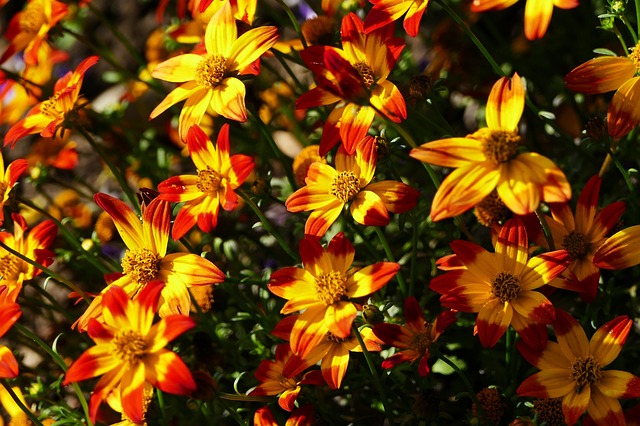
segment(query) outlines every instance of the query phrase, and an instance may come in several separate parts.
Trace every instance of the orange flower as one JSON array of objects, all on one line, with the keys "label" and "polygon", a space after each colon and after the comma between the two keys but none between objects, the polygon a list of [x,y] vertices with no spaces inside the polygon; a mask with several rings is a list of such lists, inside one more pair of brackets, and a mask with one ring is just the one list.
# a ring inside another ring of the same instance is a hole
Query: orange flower
[{"label": "orange flower", "polygon": [[568,88],[575,91],[588,94],[598,94],[616,90],[610,104],[607,115],[607,126],[609,135],[615,139],[625,136],[640,123],[640,111],[636,106],[640,100],[640,76],[636,76],[640,69],[640,41],[626,57],[605,56],[592,59],[576,67],[565,76],[564,81]]},{"label": "orange flower", "polygon": [[418,371],[421,376],[426,376],[430,371],[428,363],[431,346],[448,326],[456,321],[455,312],[450,310],[442,312],[433,323],[426,322],[420,305],[415,297],[409,297],[405,300],[404,311],[407,325],[401,326],[396,324],[380,323],[375,325],[372,332],[386,344],[403,350],[382,361],[382,368],[389,369],[403,362],[413,362],[419,359]]},{"label": "orange flower", "polygon": [[[20,307],[9,293],[7,285],[0,285],[0,339],[8,331],[22,314]],[[19,369],[17,361],[11,350],[4,345],[0,345],[0,378],[13,378],[18,376]]]},{"label": "orange flower", "polygon": [[54,0],[29,0],[24,10],[16,14],[11,20],[6,30],[5,37],[10,40],[10,44],[0,59],[1,64],[16,53],[24,50],[24,59],[27,65],[35,65],[38,61],[38,51],[46,40],[49,30],[57,24],[68,12],[68,6],[61,2]]},{"label": "orange flower", "polygon": [[37,101],[24,86],[14,80],[6,78],[4,72],[0,71],[0,125],[4,124],[13,125],[19,120],[27,109],[34,105]]},{"label": "orange flower", "polygon": [[338,103],[325,123],[320,144],[320,155],[324,155],[341,140],[348,154],[354,154],[357,145],[367,134],[377,112],[381,113],[391,121],[400,122],[406,118],[406,105],[401,93],[393,83],[387,79],[404,46],[404,40],[393,37],[393,25],[384,26],[368,34],[364,34],[364,24],[356,14],[350,13],[342,21],[341,31],[342,41],[342,49],[328,46],[312,46],[303,50],[300,54],[307,67],[316,75],[317,87],[299,97],[296,103],[296,109],[310,108]]},{"label": "orange flower", "polygon": [[83,106],[78,104],[79,95],[85,72],[98,62],[98,56],[93,56],[86,59],[79,64],[75,71],[69,72],[57,81],[54,87],[54,95],[47,100],[36,105],[28,112],[26,117],[10,128],[5,137],[4,147],[10,144],[13,149],[17,140],[30,134],[38,133],[44,137],[53,137],[57,132],[59,128],[65,126],[65,121],[71,119],[77,108]]},{"label": "orange flower", "polygon": [[[306,404],[292,412],[290,417],[286,421],[285,426],[312,426],[315,422],[313,405],[309,404]],[[255,411],[253,422],[253,426],[278,426],[278,425],[271,411],[268,407],[262,407]]]},{"label": "orange flower", "polygon": [[173,105],[186,99],[179,120],[179,132],[182,138],[186,138],[188,129],[194,124],[198,124],[209,107],[227,119],[243,122],[248,118],[245,103],[245,85],[236,77],[257,72],[248,68],[278,40],[278,28],[271,26],[260,27],[249,30],[238,38],[236,24],[230,4],[226,1],[224,6],[209,21],[204,38],[206,52],[203,56],[194,53],[176,56],[161,63],[153,70],[152,76],[159,79],[182,84],[171,92],[151,113],[150,118],[153,119]]},{"label": "orange flower", "polygon": [[398,271],[400,265],[393,262],[381,262],[355,270],[350,269],[355,253],[354,246],[339,232],[331,241],[326,249],[322,247],[318,239],[309,235],[300,242],[300,251],[303,267],[287,267],[274,272],[268,286],[271,292],[288,300],[280,313],[288,314],[303,310],[305,311],[297,316],[291,332],[291,349],[301,358],[307,357],[329,332],[338,339],[348,338],[351,334],[351,328],[357,313],[357,306],[351,299],[367,296],[384,286]]},{"label": "orange flower", "polygon": [[338,217],[346,205],[350,202],[350,211],[355,221],[363,225],[382,226],[389,224],[389,212],[402,213],[409,211],[416,205],[419,192],[413,188],[401,182],[389,180],[371,183],[375,173],[377,159],[375,139],[368,136],[358,143],[354,155],[348,155],[344,146],[339,147],[335,160],[336,168],[319,162],[312,163],[307,173],[306,185],[290,195],[286,201],[286,207],[291,212],[312,211],[305,225],[305,235],[323,236]]},{"label": "orange flower", "polygon": [[484,347],[493,347],[511,324],[528,345],[541,349],[545,346],[547,337],[546,325],[552,322],[554,315],[554,309],[550,301],[541,293],[535,290],[551,281],[565,269],[570,258],[566,250],[553,251],[529,258],[528,237],[524,226],[520,220],[516,218],[506,222],[500,232],[495,248],[495,253],[490,253],[477,244],[461,240],[452,241],[451,246],[463,268],[451,268],[448,272],[433,279],[430,284],[431,289],[441,294],[440,302],[445,307],[464,312],[478,312],[476,326],[480,341]]},{"label": "orange flower", "polygon": [[549,342],[544,351],[536,351],[519,341],[517,347],[523,357],[529,362],[541,370],[528,378],[517,389],[518,395],[539,398],[562,398],[562,407],[566,424],[573,426],[586,410],[598,426],[625,425],[623,412],[618,398],[640,398],[640,379],[629,372],[603,369],[617,358],[626,340],[633,323],[627,316],[620,316],[608,322],[596,331],[590,341],[577,320],[563,310],[556,310],[554,329],[558,342]]},{"label": "orange flower", "polygon": [[159,313],[162,318],[172,314],[180,314],[188,316],[191,308],[191,301],[188,288],[193,286],[224,282],[225,275],[213,263],[198,255],[190,253],[179,253],[167,254],[171,214],[170,203],[156,198],[145,208],[141,222],[134,212],[123,202],[109,195],[98,193],[94,198],[97,204],[111,216],[122,239],[128,248],[122,260],[123,275],[111,283],[93,300],[88,308],[75,324],[80,331],[85,331],[91,318],[101,317],[103,307],[103,296],[113,286],[121,287],[129,296],[133,296],[152,281],[159,280],[167,284],[162,290]]},{"label": "orange flower", "polygon": [[179,315],[170,315],[153,324],[154,314],[156,313],[164,284],[159,281],[153,281],[143,288],[134,300],[130,300],[126,292],[118,286],[112,286],[103,295],[104,314],[102,323],[93,318],[89,319],[88,334],[97,345],[84,352],[71,366],[67,372],[63,385],[99,376],[103,376],[95,386],[90,402],[90,418],[94,422],[100,405],[113,392],[120,401],[125,415],[133,422],[138,423],[143,422],[145,414],[144,393],[147,384],[160,389],[164,392],[180,395],[190,395],[197,387],[188,368],[178,355],[164,348],[168,343],[183,333],[195,326],[195,322],[187,316]]},{"label": "orange flower", "polygon": [[403,24],[404,29],[409,36],[416,37],[419,31],[420,22],[430,0],[369,0],[374,5],[367,15],[364,24],[366,34],[374,30],[399,19],[401,16],[406,14]]},{"label": "orange flower", "polygon": [[519,153],[520,138],[517,127],[523,111],[525,98],[524,87],[519,76],[515,73],[513,79],[501,78],[492,88],[486,108],[487,126],[464,138],[448,138],[426,143],[409,152],[412,157],[424,162],[444,167],[456,168],[444,180],[438,189],[432,202],[431,215],[433,222],[461,214],[479,203],[495,189],[506,206],[516,214],[523,215],[535,211],[541,200],[548,202],[564,202],[571,198],[571,188],[563,172],[549,159],[536,153]]},{"label": "orange flower", "polygon": [[16,184],[18,179],[24,174],[27,168],[27,161],[23,159],[17,159],[11,162],[5,169],[3,156],[0,150],[0,198],[0,225],[2,225],[4,221],[4,204],[8,201],[10,192]]},{"label": "orange flower", "polygon": [[[578,0],[527,0],[525,5],[524,24],[524,28],[525,36],[530,40],[534,40],[542,38],[546,32],[550,22],[554,6],[563,9],[571,9],[576,7],[580,4]],[[483,12],[489,10],[501,10],[511,6],[517,2],[517,0],[473,0],[471,7],[471,11],[476,12]]]},{"label": "orange flower", "polygon": [[204,232],[210,232],[216,227],[218,214],[220,206],[229,212],[238,206],[238,198],[234,190],[242,184],[253,169],[254,165],[253,159],[245,155],[229,155],[229,124],[224,124],[218,134],[217,149],[199,126],[195,125],[190,128],[186,140],[191,158],[197,169],[198,175],[184,175],[171,177],[158,185],[159,198],[167,201],[184,203],[175,219],[172,234],[173,239],[178,240],[197,223],[199,228]]}]

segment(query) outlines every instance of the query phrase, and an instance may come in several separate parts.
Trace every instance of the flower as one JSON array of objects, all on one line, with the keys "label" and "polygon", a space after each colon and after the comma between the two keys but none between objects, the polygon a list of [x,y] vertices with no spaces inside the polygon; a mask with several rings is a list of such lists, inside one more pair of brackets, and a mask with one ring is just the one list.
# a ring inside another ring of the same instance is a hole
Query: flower
[{"label": "flower", "polygon": [[67,73],[55,83],[53,96],[31,108],[26,117],[15,124],[8,131],[5,138],[4,146],[11,144],[12,149],[18,140],[30,134],[38,133],[44,137],[54,137],[59,128],[65,126],[65,121],[72,120],[77,108],[83,106],[78,104],[79,94],[85,74],[89,68],[96,64],[98,60],[98,56],[91,56],[80,63],[75,71]]},{"label": "flower", "polygon": [[406,325],[402,326],[396,324],[382,323],[374,325],[373,333],[385,343],[401,350],[382,362],[382,367],[387,370],[403,362],[413,362],[419,359],[418,371],[421,376],[426,376],[430,371],[428,363],[430,348],[448,326],[456,321],[455,312],[450,310],[442,312],[433,323],[426,322],[421,308],[416,298],[412,296],[406,299],[404,305],[404,312],[406,320]]},{"label": "flower", "polygon": [[144,210],[142,224],[135,213],[123,202],[106,194],[98,193],[94,198],[97,204],[111,216],[121,237],[128,249],[121,261],[123,273],[119,278],[109,284],[91,303],[85,312],[74,324],[81,331],[85,331],[91,318],[101,317],[103,307],[103,297],[110,287],[115,286],[121,287],[131,298],[152,281],[158,280],[167,284],[162,290],[159,313],[162,318],[172,314],[190,315],[191,302],[188,287],[223,282],[225,278],[224,273],[208,260],[198,255],[190,253],[177,253],[167,254],[167,248],[171,215],[170,203],[156,198]]},{"label": "flower", "polygon": [[369,0],[374,6],[368,13],[364,22],[365,33],[369,33],[374,30],[399,19],[402,15],[406,15],[403,23],[403,27],[408,35],[412,37],[416,37],[419,31],[420,22],[425,11],[429,3],[429,0]]},{"label": "flower", "polygon": [[593,58],[575,68],[564,77],[565,84],[570,90],[588,94],[598,94],[616,90],[609,106],[607,116],[607,127],[609,135],[615,139],[623,137],[640,123],[640,111],[635,107],[640,100],[640,76],[636,76],[640,69],[640,41],[630,52],[626,57],[608,56]]},{"label": "flower", "polygon": [[153,324],[154,315],[157,310],[164,284],[159,281],[153,281],[144,287],[132,302],[124,289],[113,285],[103,295],[104,314],[102,323],[92,317],[88,323],[88,334],[96,344],[84,352],[71,366],[67,372],[63,384],[65,385],[99,376],[103,376],[95,386],[90,402],[90,418],[94,422],[100,404],[108,398],[113,391],[121,402],[124,413],[132,422],[141,423],[145,417],[144,403],[145,383],[171,394],[188,395],[195,391],[196,385],[188,368],[179,356],[164,348],[168,343],[183,333],[195,326],[195,322],[187,316],[179,315],[169,315]]},{"label": "flower", "polygon": [[[28,425],[32,424],[28,416],[16,402],[13,397],[9,393],[8,389],[3,386],[0,386],[0,403],[10,418],[9,423],[7,423],[11,426]],[[10,389],[24,406],[28,407],[28,406],[21,389],[17,386],[10,387]],[[41,421],[43,426],[52,426],[56,421],[49,417]]]},{"label": "flower", "polygon": [[[524,24],[524,30],[526,38],[530,40],[540,39],[545,35],[550,22],[554,6],[563,9],[571,9],[576,7],[580,4],[578,0],[527,0],[525,5]],[[483,12],[489,10],[499,10],[507,8],[517,2],[517,0],[473,0],[471,7],[471,12]]]},{"label": "flower", "polygon": [[549,342],[544,351],[537,351],[518,341],[517,347],[522,356],[529,362],[541,370],[526,379],[517,389],[518,395],[539,398],[562,398],[562,405],[565,421],[570,426],[575,424],[586,410],[597,425],[625,424],[622,410],[618,398],[640,398],[640,379],[632,374],[624,371],[602,369],[617,358],[626,340],[633,323],[627,316],[619,316],[608,322],[596,331],[590,341],[576,319],[562,310],[556,310],[554,329],[558,342]]},{"label": "flower", "polygon": [[290,342],[293,353],[304,359],[326,336],[329,331],[338,339],[348,338],[351,334],[351,328],[357,313],[357,307],[352,299],[367,296],[384,286],[399,270],[400,265],[393,262],[380,262],[355,270],[350,269],[355,253],[353,246],[342,233],[338,233],[330,242],[327,248],[323,249],[317,237],[307,236],[300,242],[300,251],[303,267],[286,267],[272,273],[268,288],[275,295],[288,299],[280,313],[287,314],[305,310],[297,316],[290,335]]},{"label": "flower", "polygon": [[503,76],[492,88],[486,107],[487,126],[463,138],[455,137],[429,142],[411,150],[410,156],[423,162],[456,169],[446,177],[436,192],[431,209],[431,219],[437,221],[461,214],[479,203],[495,189],[506,206],[516,214],[523,215],[535,211],[541,200],[548,202],[563,202],[571,198],[571,188],[563,172],[548,158],[533,152],[519,153],[520,137],[517,132],[517,127],[524,108],[524,85],[516,72],[511,81]]},{"label": "flower", "polygon": [[[315,422],[313,405],[309,404],[306,404],[292,412],[285,424],[285,426],[312,426]],[[269,408],[265,406],[260,408],[255,412],[253,420],[253,426],[279,426]]]},{"label": "flower", "polygon": [[184,202],[174,222],[172,233],[172,238],[178,240],[197,223],[199,228],[204,232],[209,232],[216,227],[218,214],[220,206],[227,211],[233,210],[238,204],[238,198],[234,190],[242,184],[254,168],[253,158],[238,154],[229,156],[229,124],[224,124],[219,132],[216,147],[198,125],[194,125],[190,128],[186,138],[191,158],[197,169],[197,175],[184,175],[171,177],[158,185],[159,198],[171,202]]},{"label": "flower", "polygon": [[182,84],[171,92],[150,114],[151,120],[176,103],[186,99],[179,120],[179,132],[182,138],[186,139],[188,129],[195,124],[199,124],[209,106],[218,114],[228,119],[243,122],[247,120],[247,113],[244,100],[245,86],[236,76],[257,72],[248,68],[278,40],[278,29],[272,26],[258,27],[250,30],[238,37],[236,25],[229,1],[225,4],[209,21],[204,38],[206,53],[202,55],[193,53],[176,56],[165,61],[156,66],[152,73],[153,77],[163,80]]},{"label": "flower", "polygon": [[398,123],[406,118],[406,105],[401,93],[393,83],[387,79],[404,46],[404,40],[393,37],[393,25],[388,25],[365,34],[363,21],[353,12],[343,18],[341,27],[342,49],[329,46],[311,46],[303,50],[300,55],[306,65],[315,75],[318,86],[300,96],[295,104],[297,109],[308,108],[338,103],[325,123],[320,144],[320,155],[325,156],[341,139],[348,154],[353,154],[359,141],[366,136],[377,112],[381,113],[390,120]]},{"label": "flower", "polygon": [[[15,298],[12,297],[6,285],[0,285],[0,338],[2,338],[18,319],[22,313],[19,305],[15,302]],[[7,347],[0,344],[0,378],[4,379],[17,377],[19,373],[19,369],[17,361],[11,350]]]},{"label": "flower", "polygon": [[312,163],[307,172],[306,185],[289,196],[284,204],[290,212],[312,211],[305,225],[305,235],[323,236],[338,217],[346,204],[350,202],[350,211],[355,221],[364,225],[383,226],[389,223],[389,211],[396,213],[403,213],[415,207],[420,192],[404,183],[390,180],[370,183],[374,176],[377,159],[375,139],[368,136],[357,144],[357,149],[353,155],[348,155],[344,146],[339,147],[335,160],[335,168],[320,162]]},{"label": "flower", "polygon": [[4,221],[4,206],[9,198],[9,194],[14,186],[16,185],[17,181],[25,172],[27,168],[27,161],[24,159],[17,159],[11,162],[5,169],[3,156],[0,150],[0,177],[3,177],[0,181],[0,225],[2,225]]},{"label": "flower", "polygon": [[614,270],[625,269],[640,264],[640,253],[637,248],[640,241],[640,225],[636,225],[621,230],[604,240],[602,244],[596,251],[593,258],[593,262],[595,266],[602,269]]},{"label": "flower", "polygon": [[299,187],[306,185],[306,178],[309,168],[313,163],[318,162],[326,164],[326,158],[319,155],[319,145],[311,145],[302,149],[294,158],[292,167],[296,184]]},{"label": "flower", "polygon": [[465,268],[453,268],[444,274],[433,279],[430,284],[431,289],[441,294],[440,302],[445,307],[465,312],[478,312],[476,326],[481,344],[485,347],[493,347],[511,324],[523,340],[533,347],[540,348],[545,347],[547,336],[546,325],[552,322],[555,311],[550,301],[541,293],[536,290],[556,277],[565,269],[569,261],[569,255],[565,249],[545,253],[529,258],[529,248],[526,230],[519,218],[507,220],[501,230],[495,248],[495,253],[490,253],[477,244],[461,240],[455,240],[450,244],[458,260]]}]

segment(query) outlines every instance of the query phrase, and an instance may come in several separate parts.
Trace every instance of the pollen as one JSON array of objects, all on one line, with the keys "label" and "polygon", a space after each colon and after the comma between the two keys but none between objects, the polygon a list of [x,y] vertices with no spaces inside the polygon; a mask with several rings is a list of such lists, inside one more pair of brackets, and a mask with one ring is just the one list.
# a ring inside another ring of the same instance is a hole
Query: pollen
[{"label": "pollen", "polygon": [[42,114],[50,118],[56,119],[60,117],[65,111],[60,110],[58,100],[60,96],[60,93],[56,93],[41,104],[40,110]]},{"label": "pollen", "polygon": [[429,348],[432,342],[430,328],[431,330],[431,324],[427,324],[427,331],[420,333],[414,335],[409,345],[411,349],[415,351],[419,354],[424,354]]},{"label": "pollen", "polygon": [[195,80],[198,85],[205,86],[209,88],[214,88],[224,80],[227,69],[227,58],[221,55],[216,54],[207,57],[201,60],[197,66]]},{"label": "pollen", "polygon": [[129,363],[136,363],[140,361],[145,354],[147,349],[147,343],[143,337],[139,332],[132,330],[126,330],[117,332],[113,339],[113,355],[114,355],[123,361]]},{"label": "pollen", "polygon": [[361,61],[353,65],[356,70],[360,76],[364,85],[367,89],[371,87],[375,81],[375,77],[373,71],[370,66],[366,63]]},{"label": "pollen", "polygon": [[16,276],[19,271],[20,262],[18,258],[11,254],[7,254],[7,255],[0,257],[0,280],[8,280],[12,279]]},{"label": "pollen", "polygon": [[147,249],[143,249],[131,250],[127,250],[122,262],[123,273],[128,276],[134,281],[144,286],[155,278],[159,270],[160,256]]},{"label": "pollen", "polygon": [[521,139],[517,132],[511,132],[500,130],[483,129],[473,134],[474,136],[479,137],[482,142],[484,154],[489,161],[498,164],[507,162],[516,156]]},{"label": "pollen", "polygon": [[22,31],[31,34],[37,34],[41,28],[45,23],[44,7],[43,0],[33,0],[35,1],[28,2],[19,19],[19,26]]},{"label": "pollen", "polygon": [[640,43],[639,41],[637,45],[630,49],[630,52],[628,56],[628,58],[634,63],[636,70],[636,72],[640,72]]},{"label": "pollen", "polygon": [[492,292],[501,302],[505,303],[509,302],[518,296],[521,288],[520,279],[507,272],[501,272],[492,280]]},{"label": "pollen", "polygon": [[207,166],[206,169],[198,171],[198,174],[196,186],[202,192],[217,192],[220,186],[222,179],[222,175],[216,171],[212,170],[210,166]]},{"label": "pollen", "polygon": [[345,294],[346,290],[345,283],[345,279],[340,272],[334,271],[327,273],[323,273],[316,277],[314,284],[317,292],[318,298],[327,306],[331,305],[340,301]]},{"label": "pollen", "polygon": [[572,259],[582,260],[587,254],[589,252],[590,246],[589,242],[586,239],[584,234],[577,232],[573,231],[564,236],[562,243],[562,247],[566,249]]},{"label": "pollen", "polygon": [[278,378],[279,380],[280,385],[285,389],[295,389],[298,385],[299,378],[297,376],[292,378],[287,377],[282,374],[280,374]]},{"label": "pollen", "polygon": [[575,381],[577,385],[575,390],[579,394],[587,386],[597,382],[601,379],[602,375],[601,368],[598,362],[591,356],[587,356],[586,358],[578,357],[573,363],[570,368],[570,374],[569,379]]},{"label": "pollen", "polygon": [[360,182],[358,177],[352,172],[346,171],[344,172],[340,172],[334,179],[331,185],[330,194],[334,196],[343,203],[347,203],[354,196],[360,191]]},{"label": "pollen", "polygon": [[548,426],[565,426],[564,415],[562,409],[562,398],[548,398],[546,399],[538,399],[533,402],[533,411],[537,416],[540,423],[544,423]]}]

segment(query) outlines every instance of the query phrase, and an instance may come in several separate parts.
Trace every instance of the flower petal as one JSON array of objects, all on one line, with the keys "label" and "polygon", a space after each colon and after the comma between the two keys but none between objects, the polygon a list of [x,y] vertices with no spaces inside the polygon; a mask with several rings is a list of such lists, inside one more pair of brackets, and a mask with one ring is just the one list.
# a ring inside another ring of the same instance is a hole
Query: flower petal
[{"label": "flower petal", "polygon": [[511,306],[497,298],[493,298],[484,305],[479,312],[476,321],[476,326],[481,344],[486,348],[495,346],[497,342],[504,334],[511,322],[513,311]]},{"label": "flower petal", "polygon": [[[486,106],[486,119],[488,127],[493,130],[499,130],[512,132],[516,130],[524,109],[525,93],[524,86],[518,74],[516,72],[511,79],[503,77],[496,82],[492,88]],[[532,1],[534,0],[527,0],[527,7]],[[545,2],[551,0],[541,0]]]},{"label": "flower petal", "polygon": [[626,57],[619,57],[605,56],[592,59],[578,66],[568,73],[564,78],[566,86],[571,90],[582,93],[589,94],[598,94],[616,90],[626,82],[634,77],[636,70],[633,62]]}]

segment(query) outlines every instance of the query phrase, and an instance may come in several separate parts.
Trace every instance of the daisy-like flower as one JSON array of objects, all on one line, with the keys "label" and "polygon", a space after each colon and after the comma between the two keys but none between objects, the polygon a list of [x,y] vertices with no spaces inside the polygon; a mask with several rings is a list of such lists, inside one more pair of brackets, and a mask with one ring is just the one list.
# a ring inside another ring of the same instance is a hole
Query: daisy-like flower
[{"label": "daisy-like flower", "polygon": [[256,71],[248,68],[278,40],[278,28],[271,26],[266,26],[252,29],[238,37],[236,23],[229,1],[224,6],[212,17],[207,26],[204,38],[206,52],[202,55],[193,53],[176,56],[160,63],[153,71],[151,76],[163,80],[182,84],[175,89],[151,112],[150,119],[154,118],[173,105],[186,99],[180,115],[179,124],[179,135],[185,140],[190,126],[199,123],[209,107],[218,114],[228,119],[243,122],[247,120],[247,111],[245,105],[245,86],[238,77]]},{"label": "daisy-like flower", "polygon": [[593,262],[595,266],[602,269],[614,270],[625,269],[640,264],[640,251],[638,248],[640,245],[640,225],[635,225],[619,231],[607,238],[596,251],[593,258]]},{"label": "daisy-like flower", "polygon": [[[0,285],[0,338],[2,338],[18,319],[22,313],[19,305],[15,303],[15,299],[9,294],[9,288],[5,285]],[[18,363],[10,348],[0,344],[0,378],[12,378],[17,377],[19,370]]]},{"label": "daisy-like flower", "polygon": [[191,158],[197,169],[197,175],[184,175],[171,177],[158,185],[159,198],[171,202],[184,202],[174,222],[172,233],[172,238],[178,240],[197,223],[198,227],[204,232],[210,232],[216,227],[218,214],[220,205],[225,210],[230,211],[238,206],[238,198],[234,190],[242,184],[253,169],[254,163],[251,157],[238,154],[229,156],[229,124],[224,124],[218,135],[216,147],[200,127],[195,125],[190,128],[186,140]]},{"label": "daisy-like flower", "polygon": [[106,194],[98,193],[94,198],[97,204],[110,215],[127,249],[121,263],[123,271],[122,276],[109,284],[91,303],[85,312],[74,325],[81,331],[86,331],[90,318],[101,317],[103,309],[103,295],[113,286],[121,287],[130,297],[135,296],[138,292],[152,281],[159,280],[166,284],[161,293],[159,313],[162,318],[172,314],[189,315],[191,304],[188,288],[192,286],[205,285],[223,282],[226,276],[213,263],[202,257],[191,253],[177,253],[167,254],[171,213],[170,203],[156,198],[144,209],[142,222],[132,210],[123,202]]},{"label": "daisy-like flower", "polygon": [[274,272],[271,277],[268,287],[271,292],[288,300],[280,312],[287,315],[304,309],[304,312],[297,316],[290,335],[291,348],[299,357],[304,358],[324,339],[329,331],[338,339],[348,338],[351,334],[351,328],[358,310],[352,299],[366,296],[383,287],[399,271],[400,265],[393,262],[380,262],[355,270],[350,269],[355,255],[354,246],[339,232],[331,241],[325,250],[321,245],[318,238],[307,236],[300,242],[300,251],[303,267],[286,267]]},{"label": "daisy-like flower", "polygon": [[[8,247],[41,265],[48,266],[53,262],[54,254],[49,249],[57,234],[57,227],[54,221],[48,220],[42,222],[31,229],[27,235],[28,226],[23,216],[13,212],[11,216],[14,223],[14,233],[0,232],[0,241]],[[9,297],[15,302],[22,288],[24,282],[32,279],[42,272],[40,269],[9,252],[4,248],[0,246],[0,285],[7,285]]]},{"label": "daisy-like flower", "polygon": [[66,74],[55,83],[53,95],[48,100],[38,103],[28,112],[26,117],[18,122],[9,129],[5,137],[4,146],[9,145],[13,148],[18,140],[30,134],[38,133],[44,137],[53,137],[61,126],[62,128],[67,120],[73,121],[73,115],[77,113],[79,96],[84,76],[88,69],[97,63],[99,57],[93,56],[82,61],[75,70]]},{"label": "daisy-like flower", "polygon": [[[540,39],[545,35],[551,19],[554,6],[563,9],[571,9],[576,7],[580,4],[578,0],[526,0],[524,16],[524,32],[527,39],[532,40]],[[501,10],[511,6],[517,2],[517,0],[473,0],[471,7],[471,12],[482,12],[490,10]]]},{"label": "daisy-like flower", "polygon": [[607,127],[609,135],[615,139],[623,137],[640,123],[640,111],[636,106],[640,99],[640,54],[640,42],[632,48],[627,56],[606,56],[594,58],[576,67],[565,76],[564,80],[567,87],[574,91],[587,94],[598,94],[616,90],[609,106],[607,116]]},{"label": "daisy-like flower", "polygon": [[387,79],[404,47],[404,40],[393,37],[394,25],[388,25],[365,34],[363,21],[353,12],[343,18],[341,27],[342,49],[328,46],[311,46],[303,50],[300,54],[307,67],[315,74],[318,86],[298,98],[296,105],[298,109],[337,104],[325,123],[320,144],[320,155],[324,156],[335,145],[341,140],[348,154],[353,154],[357,145],[366,135],[378,111],[392,121],[400,122],[406,118],[406,105],[401,93],[393,83]]},{"label": "daisy-like flower", "polygon": [[17,159],[11,162],[5,169],[3,156],[0,150],[0,219],[0,226],[4,221],[4,204],[8,201],[10,192],[17,182],[18,179],[26,172],[28,163],[25,159]]},{"label": "daisy-like flower", "polygon": [[[313,405],[309,404],[306,404],[292,412],[290,416],[286,421],[285,426],[312,426],[315,422]],[[253,426],[279,426],[274,417],[273,414],[269,408],[265,406],[260,408],[255,412],[253,420]]]},{"label": "daisy-like flower", "polygon": [[285,203],[289,212],[312,211],[305,225],[305,235],[323,236],[338,217],[346,205],[350,202],[350,212],[355,221],[363,225],[382,226],[389,224],[389,212],[404,213],[415,207],[419,194],[417,190],[401,182],[389,180],[371,183],[375,173],[377,158],[375,139],[368,136],[357,144],[357,149],[353,155],[348,155],[344,146],[339,148],[335,158],[335,168],[319,162],[312,163],[307,172],[306,185],[289,196]]},{"label": "daisy-like flower", "polygon": [[515,73],[511,81],[503,76],[492,88],[486,107],[487,126],[464,138],[454,137],[426,143],[412,150],[410,156],[424,162],[444,167],[455,168],[444,180],[438,189],[432,202],[431,215],[433,222],[459,215],[478,204],[495,189],[506,206],[517,215],[524,215],[535,211],[541,200],[548,202],[564,202],[571,198],[571,187],[563,172],[548,158],[533,152],[519,153],[520,139],[517,129],[524,107],[525,97],[524,86],[519,76]]},{"label": "daisy-like flower", "polygon": [[139,423],[143,421],[145,416],[145,385],[150,385],[168,393],[180,395],[190,395],[197,387],[188,368],[177,354],[165,348],[167,344],[183,333],[195,326],[195,322],[187,316],[179,315],[170,315],[153,324],[164,284],[159,281],[153,281],[143,288],[133,302],[124,290],[117,286],[111,286],[103,296],[104,314],[102,323],[93,318],[89,320],[88,333],[96,345],[84,352],[71,366],[67,372],[63,384],[65,385],[103,375],[96,385],[90,400],[90,418],[94,423],[100,404],[114,392],[121,403],[124,413],[132,422]]},{"label": "daisy-like flower", "polygon": [[552,322],[555,311],[550,301],[541,293],[535,290],[546,284],[563,272],[569,261],[569,255],[565,249],[545,253],[529,258],[529,248],[526,230],[520,219],[515,218],[506,222],[500,232],[495,248],[495,253],[490,253],[477,244],[461,240],[454,241],[450,244],[457,258],[464,268],[452,268],[446,273],[431,280],[430,288],[441,294],[440,302],[445,307],[464,312],[477,312],[476,326],[481,344],[485,347],[493,347],[511,325],[530,346],[541,349],[545,346],[547,338],[546,325]]},{"label": "daisy-like flower", "polygon": [[562,408],[566,424],[573,426],[586,410],[598,426],[625,425],[624,416],[618,398],[640,398],[640,379],[629,372],[603,369],[617,358],[626,340],[633,323],[627,316],[620,316],[608,322],[596,331],[590,341],[577,320],[564,311],[557,310],[554,323],[554,328],[558,343],[550,341],[544,351],[536,351],[519,341],[517,346],[522,356],[529,362],[541,370],[525,380],[517,389],[518,395],[539,398],[562,398]]},{"label": "daisy-like flower", "polygon": [[[553,218],[546,218],[552,236],[555,247],[567,249],[571,262],[564,274],[569,280],[557,279],[548,284],[553,286],[578,291],[586,301],[592,302],[596,297],[600,274],[599,268],[593,264],[594,253],[605,242],[605,236],[615,226],[625,209],[625,202],[614,202],[601,210],[597,207],[601,182],[601,178],[596,175],[589,180],[583,189],[578,199],[575,216],[567,203],[549,203]],[[542,246],[547,248],[547,243],[538,226],[539,238],[532,237]]]},{"label": "daisy-like flower", "polygon": [[368,13],[364,22],[365,32],[369,33],[374,30],[397,20],[404,15],[403,27],[409,36],[414,37],[418,34],[421,20],[424,13],[429,3],[429,0],[369,0],[374,6]]},{"label": "daisy-like flower", "polygon": [[442,312],[433,323],[425,321],[424,315],[416,297],[409,297],[405,300],[404,313],[406,320],[406,325],[402,326],[395,324],[379,323],[374,326],[373,333],[385,343],[402,350],[381,362],[384,369],[392,368],[399,364],[406,362],[412,363],[419,359],[418,371],[421,376],[426,376],[430,370],[428,363],[431,345],[436,341],[448,326],[456,321],[455,313],[450,310]]}]

